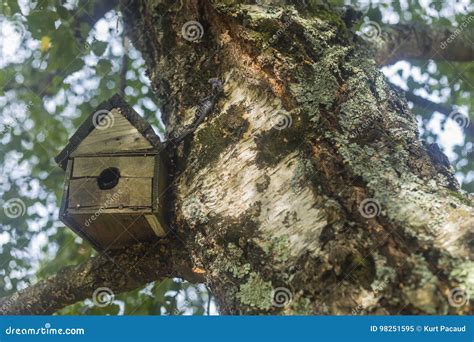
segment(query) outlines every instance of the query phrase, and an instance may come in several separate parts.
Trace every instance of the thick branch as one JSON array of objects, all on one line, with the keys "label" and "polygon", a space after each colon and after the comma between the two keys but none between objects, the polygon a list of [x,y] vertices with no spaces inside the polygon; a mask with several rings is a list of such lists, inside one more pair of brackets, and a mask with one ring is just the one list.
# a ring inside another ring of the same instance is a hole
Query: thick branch
[{"label": "thick branch", "polygon": [[474,31],[467,27],[471,21],[474,21],[474,16],[469,16],[456,28],[440,27],[436,27],[414,24],[407,24],[387,25],[382,27],[380,34],[373,42],[376,50],[376,54],[375,58],[379,65],[388,65],[396,62],[400,60],[413,59],[426,59],[456,61],[461,62],[470,61],[474,60],[474,51],[473,47],[474,35]]},{"label": "thick branch", "polygon": [[167,241],[161,241],[157,244],[138,244],[124,250],[118,251],[108,255],[102,254],[79,265],[63,268],[57,274],[9,297],[5,297],[0,300],[0,314],[7,315],[23,314],[48,315],[66,306],[91,297],[96,289],[103,287],[107,287],[116,294],[137,288],[147,283],[167,277],[180,277],[193,282],[203,281],[198,274],[193,273],[188,263],[188,259],[183,248]]}]

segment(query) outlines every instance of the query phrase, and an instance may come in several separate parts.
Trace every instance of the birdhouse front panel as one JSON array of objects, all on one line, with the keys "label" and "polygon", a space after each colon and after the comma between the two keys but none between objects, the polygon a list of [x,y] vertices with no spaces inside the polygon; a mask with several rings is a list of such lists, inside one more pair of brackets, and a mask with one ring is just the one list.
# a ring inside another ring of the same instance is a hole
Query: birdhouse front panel
[{"label": "birdhouse front panel", "polygon": [[119,98],[115,97],[95,111],[105,114],[99,121],[92,114],[71,138],[69,144],[56,159],[61,166],[65,165],[66,173],[65,187],[60,214],[62,221],[99,250],[122,248],[138,242],[149,241],[166,234],[163,213],[163,193],[165,188],[166,174],[160,154],[161,146],[150,125]]}]

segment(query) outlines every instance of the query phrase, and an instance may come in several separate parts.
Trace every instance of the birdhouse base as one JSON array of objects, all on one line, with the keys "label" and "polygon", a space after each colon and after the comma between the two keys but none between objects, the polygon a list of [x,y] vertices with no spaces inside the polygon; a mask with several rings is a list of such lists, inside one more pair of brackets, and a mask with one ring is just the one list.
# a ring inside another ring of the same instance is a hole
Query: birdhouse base
[{"label": "birdhouse base", "polygon": [[122,248],[143,241],[151,241],[160,236],[164,236],[166,232],[159,221],[157,216],[150,211],[137,212],[132,210],[126,212],[122,209],[119,211],[115,209],[103,209],[100,213],[97,211],[70,209],[67,213],[63,215],[62,220],[78,234],[93,244],[95,248],[101,251]]}]

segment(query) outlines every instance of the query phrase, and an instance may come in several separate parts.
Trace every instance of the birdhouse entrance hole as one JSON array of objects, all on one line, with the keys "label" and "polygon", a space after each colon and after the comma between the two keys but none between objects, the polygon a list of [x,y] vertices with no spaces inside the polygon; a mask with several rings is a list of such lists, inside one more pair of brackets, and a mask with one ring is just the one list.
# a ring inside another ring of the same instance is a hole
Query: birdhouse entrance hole
[{"label": "birdhouse entrance hole", "polygon": [[[66,173],[64,191],[59,214],[62,221],[75,232],[90,243],[98,251],[128,247],[137,242],[152,242],[168,233],[165,217],[165,196],[168,179],[168,173],[165,168],[167,161],[167,153],[161,153],[165,147],[151,125],[123,100],[118,94],[110,99],[100,104],[86,119],[69,139],[68,143],[55,159],[59,165]],[[109,112],[107,116],[97,118],[97,113]],[[102,123],[114,123],[104,127]]]},{"label": "birdhouse entrance hole", "polygon": [[120,174],[119,169],[114,167],[110,167],[110,168],[105,169],[102,171],[97,179],[98,187],[102,190],[106,190],[114,188],[118,183],[119,182]]}]

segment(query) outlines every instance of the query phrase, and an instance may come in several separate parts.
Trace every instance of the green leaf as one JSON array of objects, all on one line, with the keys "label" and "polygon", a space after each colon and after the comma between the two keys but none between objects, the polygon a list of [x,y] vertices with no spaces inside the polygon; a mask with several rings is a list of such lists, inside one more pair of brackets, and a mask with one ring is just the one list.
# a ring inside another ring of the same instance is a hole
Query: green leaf
[{"label": "green leaf", "polygon": [[58,18],[56,13],[51,11],[41,10],[36,10],[31,13],[26,17],[29,29],[33,37],[37,39],[41,39],[41,37],[46,35],[50,36],[55,30],[54,22]]},{"label": "green leaf", "polygon": [[48,70],[61,70],[61,74],[64,76],[78,70],[79,62],[75,59],[80,59],[82,55],[82,52],[76,43],[72,30],[64,26],[61,26],[52,33],[51,42],[52,40],[52,47],[50,53],[50,57],[48,65]]},{"label": "green leaf", "polygon": [[101,59],[97,64],[96,70],[99,75],[105,75],[111,72],[112,65],[110,61],[105,59]]},{"label": "green leaf", "polygon": [[7,0],[6,2],[9,9],[9,13],[8,16],[9,16],[13,15],[17,13],[21,13],[21,10],[18,4],[18,1],[16,0]]},{"label": "green leaf", "polygon": [[69,20],[71,17],[71,13],[64,7],[60,5],[56,6],[56,8],[59,18],[65,21]]},{"label": "green leaf", "polygon": [[101,56],[105,51],[108,45],[108,43],[107,42],[95,41],[92,44],[91,48],[94,54],[98,56]]}]

